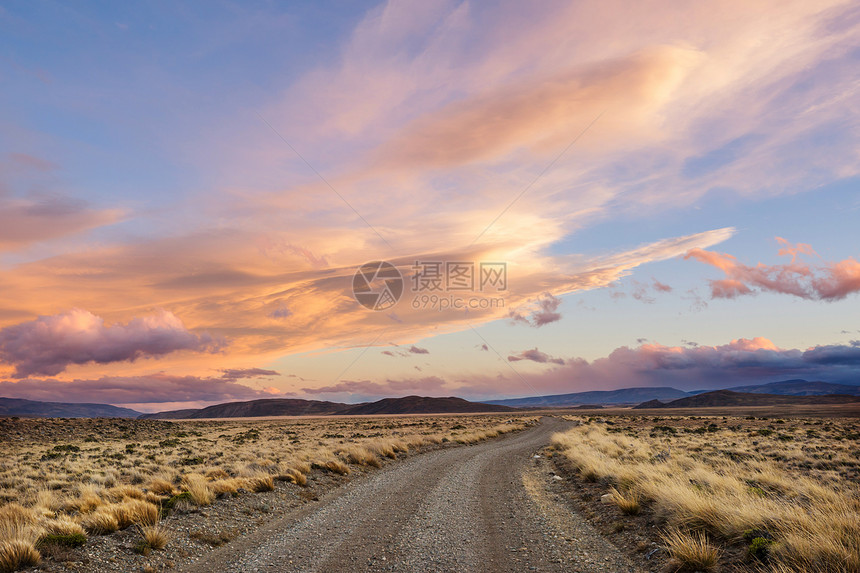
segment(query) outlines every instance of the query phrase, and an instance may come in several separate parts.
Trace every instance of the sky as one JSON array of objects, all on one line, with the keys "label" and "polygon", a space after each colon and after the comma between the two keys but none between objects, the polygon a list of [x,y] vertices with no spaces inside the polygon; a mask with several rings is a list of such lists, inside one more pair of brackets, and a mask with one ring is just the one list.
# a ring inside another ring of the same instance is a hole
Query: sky
[{"label": "sky", "polygon": [[846,1],[582,2],[235,2],[63,3],[0,1],[0,396],[53,401],[106,403],[153,411],[272,397],[359,401],[413,394],[487,399],[645,386],[705,389],[800,378],[860,385],[860,5]]}]

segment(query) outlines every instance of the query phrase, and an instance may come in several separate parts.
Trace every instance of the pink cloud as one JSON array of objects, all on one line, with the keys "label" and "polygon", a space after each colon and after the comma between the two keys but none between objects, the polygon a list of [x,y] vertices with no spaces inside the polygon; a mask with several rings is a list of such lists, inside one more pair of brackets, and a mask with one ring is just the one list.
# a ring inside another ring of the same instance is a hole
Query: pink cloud
[{"label": "pink cloud", "polygon": [[777,236],[777,241],[784,246],[779,251],[779,255],[789,255],[793,258],[789,264],[768,265],[761,263],[751,267],[740,262],[732,255],[708,251],[698,248],[692,249],[685,255],[685,259],[694,259],[717,268],[725,274],[725,278],[710,281],[712,298],[733,298],[758,292],[773,292],[791,295],[810,300],[840,300],[860,290],[860,264],[853,257],[837,262],[822,262],[816,265],[797,261],[800,254],[816,255],[811,246],[801,243],[794,245]]},{"label": "pink cloud", "polygon": [[118,324],[107,326],[101,318],[83,309],[73,309],[65,313],[51,316],[42,316],[35,320],[0,329],[0,360],[16,367],[14,377],[21,378],[36,374],[53,375],[61,373],[70,365],[94,362],[101,364],[124,361],[133,361],[140,358],[160,356],[181,350],[201,352],[214,352],[222,345],[207,334],[197,335],[187,330],[178,317],[163,309],[150,316],[134,318],[126,325]]}]

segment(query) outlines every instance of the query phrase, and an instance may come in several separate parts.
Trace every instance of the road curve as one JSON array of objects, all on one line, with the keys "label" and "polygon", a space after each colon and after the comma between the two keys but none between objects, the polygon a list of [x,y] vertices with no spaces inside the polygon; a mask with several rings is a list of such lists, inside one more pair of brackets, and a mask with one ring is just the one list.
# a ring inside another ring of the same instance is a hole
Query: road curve
[{"label": "road curve", "polygon": [[529,571],[636,572],[627,559],[576,515],[546,503],[541,495],[540,476],[535,476],[531,457],[548,443],[552,434],[571,425],[557,418],[543,418],[540,425],[511,436],[474,445],[435,451],[411,457],[378,472],[364,476],[299,509],[214,552],[185,569],[190,573],[207,573],[216,571],[269,572],[391,572],[488,572],[499,573]]}]

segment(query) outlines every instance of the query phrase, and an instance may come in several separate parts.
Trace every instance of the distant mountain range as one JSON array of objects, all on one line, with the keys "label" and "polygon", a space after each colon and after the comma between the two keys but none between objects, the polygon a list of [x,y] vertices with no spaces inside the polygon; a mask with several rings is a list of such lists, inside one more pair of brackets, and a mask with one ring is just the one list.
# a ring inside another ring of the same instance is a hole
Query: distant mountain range
[{"label": "distant mountain range", "polygon": [[488,401],[484,403],[517,407],[554,407],[575,406],[587,404],[599,405],[616,404],[635,404],[649,400],[656,399],[666,401],[688,396],[692,394],[670,387],[638,387],[607,391],[590,391],[564,394]]},{"label": "distant mountain range", "polygon": [[735,392],[750,393],[761,393],[783,395],[804,396],[840,394],[844,395],[860,395],[860,386],[856,385],[837,384],[819,381],[808,381],[800,379],[792,379],[787,381],[767,383],[767,384],[734,387],[727,389]]},{"label": "distant mountain range", "polygon": [[[686,392],[670,387],[643,387],[604,391],[594,391],[478,402],[471,402],[454,396],[445,398],[410,396],[399,398],[387,398],[370,403],[350,404],[336,402],[298,399],[266,399],[220,404],[198,409],[189,409],[143,414],[130,409],[102,404],[87,404],[44,402],[0,397],[0,416],[43,417],[103,417],[157,419],[186,419],[315,415],[319,416],[340,415],[461,413],[513,411],[517,408],[639,405],[643,407],[693,407],[709,405],[771,405],[797,403],[820,404],[858,401],[853,398],[860,397],[860,386],[794,379],[757,385],[737,386],[726,390]],[[809,397],[813,401],[780,400],[780,397]]]},{"label": "distant mountain range", "polygon": [[88,403],[64,403],[35,401],[0,397],[0,417],[9,417],[13,416],[28,417],[85,418],[137,418],[141,413],[131,409],[102,404]]},{"label": "distant mountain range", "polygon": [[[566,407],[584,405],[629,405],[655,400],[665,402],[712,392],[714,390],[706,390],[687,392],[670,387],[638,387],[607,391],[590,391],[565,394],[488,401],[485,403],[521,407]],[[794,379],[785,381],[728,388],[731,392],[797,396],[834,395],[849,395],[860,396],[860,386]]]},{"label": "distant mountain range", "polygon": [[233,402],[215,405],[200,409],[191,409],[168,411],[141,415],[140,419],[191,419],[214,418],[251,417],[313,415],[332,415],[353,405],[333,402],[297,399],[276,399],[272,398],[241,402]]},{"label": "distant mountain range", "polygon": [[316,415],[369,415],[392,414],[466,413],[515,411],[515,408],[467,401],[461,398],[451,397],[442,398],[413,396],[398,398],[386,398],[372,403],[348,404],[333,402],[295,399],[268,399],[220,404],[197,410],[179,410],[140,415],[140,419],[185,419]]},{"label": "distant mountain range", "polygon": [[402,398],[387,398],[371,403],[355,405],[337,413],[337,415],[407,414],[444,413],[504,412],[516,411],[516,408],[500,405],[472,402],[456,397],[437,398],[413,396],[409,396]]},{"label": "distant mountain range", "polygon": [[651,400],[635,406],[634,409],[671,408],[723,407],[732,406],[765,406],[811,404],[837,404],[855,402],[860,402],[860,396],[852,395],[829,394],[825,395],[794,395],[739,392],[728,390],[717,390],[675,400],[664,404],[658,400]]}]

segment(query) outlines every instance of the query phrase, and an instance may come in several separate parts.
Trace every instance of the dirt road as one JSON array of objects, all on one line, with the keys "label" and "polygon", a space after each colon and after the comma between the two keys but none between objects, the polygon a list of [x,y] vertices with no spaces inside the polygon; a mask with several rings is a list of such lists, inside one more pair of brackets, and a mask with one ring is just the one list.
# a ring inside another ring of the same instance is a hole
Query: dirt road
[{"label": "dirt road", "polygon": [[536,473],[532,456],[548,443],[552,434],[569,426],[567,422],[553,418],[544,418],[539,426],[509,437],[472,446],[440,450],[412,457],[373,474],[361,477],[278,521],[267,524],[253,534],[212,553],[185,570],[191,572],[314,572],[318,571],[487,572],[499,573],[529,571],[632,572],[637,570],[623,555],[581,518],[547,499],[545,486],[546,476]]}]

